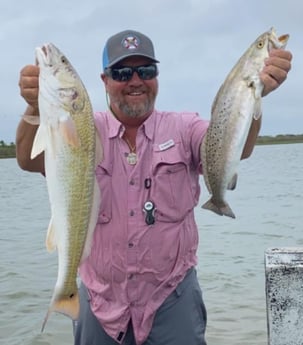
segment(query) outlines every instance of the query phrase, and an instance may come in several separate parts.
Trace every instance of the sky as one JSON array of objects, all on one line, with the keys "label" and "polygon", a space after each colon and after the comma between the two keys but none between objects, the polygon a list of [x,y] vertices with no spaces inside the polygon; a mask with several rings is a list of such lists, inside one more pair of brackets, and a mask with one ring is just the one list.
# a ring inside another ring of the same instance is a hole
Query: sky
[{"label": "sky", "polygon": [[25,65],[35,63],[35,48],[49,42],[55,44],[68,58],[80,76],[88,91],[94,110],[99,111],[107,109],[104,89],[100,76],[102,69],[102,49],[109,36],[126,29],[137,30],[149,36],[154,43],[157,58],[160,62],[159,67],[159,92],[156,105],[157,110],[174,111],[194,111],[204,118],[209,119],[212,102],[220,86],[231,69],[243,53],[258,36],[273,27],[279,35],[288,33],[290,37],[287,47],[293,54],[292,69],[283,85],[269,95],[263,98],[263,115],[261,135],[296,134],[303,134],[303,112],[302,108],[303,92],[303,25],[302,20],[303,0],[258,0],[253,1],[233,0],[90,0],[54,0],[50,1],[32,0],[23,1],[11,0],[10,2],[0,1],[0,41],[1,53],[0,76],[0,139],[8,143],[15,141],[16,128],[27,104],[20,95],[18,84],[20,71]]}]

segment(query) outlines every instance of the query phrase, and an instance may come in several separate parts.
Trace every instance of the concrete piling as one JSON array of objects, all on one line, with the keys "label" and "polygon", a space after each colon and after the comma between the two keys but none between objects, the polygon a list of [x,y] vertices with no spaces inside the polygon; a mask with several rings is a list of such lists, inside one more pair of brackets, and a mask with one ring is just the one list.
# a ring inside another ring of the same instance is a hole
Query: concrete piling
[{"label": "concrete piling", "polygon": [[287,247],[283,248],[270,248],[265,251],[265,262],[266,294],[268,336],[268,345],[303,345],[303,248],[298,248]]}]

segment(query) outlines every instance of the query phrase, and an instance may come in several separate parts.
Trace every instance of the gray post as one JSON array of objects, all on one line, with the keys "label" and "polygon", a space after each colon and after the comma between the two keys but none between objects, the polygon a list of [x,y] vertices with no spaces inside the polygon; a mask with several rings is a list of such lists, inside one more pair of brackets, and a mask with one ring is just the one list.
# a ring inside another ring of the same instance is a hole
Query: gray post
[{"label": "gray post", "polygon": [[303,248],[288,248],[270,248],[265,251],[265,266],[266,288],[267,319],[268,331],[268,345],[303,345]]}]

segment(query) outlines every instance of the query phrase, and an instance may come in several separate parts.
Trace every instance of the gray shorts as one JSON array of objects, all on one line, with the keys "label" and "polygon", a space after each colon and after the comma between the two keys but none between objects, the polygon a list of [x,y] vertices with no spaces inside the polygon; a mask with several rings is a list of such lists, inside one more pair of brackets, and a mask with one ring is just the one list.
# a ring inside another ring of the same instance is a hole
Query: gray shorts
[{"label": "gray shorts", "polygon": [[[143,345],[206,345],[205,337],[206,319],[206,310],[202,298],[202,294],[197,277],[196,271],[193,267],[187,274],[183,281],[179,284],[175,290],[163,303],[156,313],[151,331],[147,339]],[[91,311],[87,292],[83,283],[80,288],[80,313],[79,320],[74,323],[74,345],[117,345],[119,343],[108,335],[103,329],[99,322]],[[130,323],[122,345],[136,345],[132,328]]]}]

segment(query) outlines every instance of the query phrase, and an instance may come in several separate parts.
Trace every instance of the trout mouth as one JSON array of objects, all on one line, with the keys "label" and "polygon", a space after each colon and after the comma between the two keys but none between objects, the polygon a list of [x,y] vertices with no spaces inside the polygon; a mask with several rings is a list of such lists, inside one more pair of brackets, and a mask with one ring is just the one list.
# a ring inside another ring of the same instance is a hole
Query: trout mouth
[{"label": "trout mouth", "polygon": [[282,36],[278,37],[278,40],[282,46],[285,46],[286,45],[289,38],[289,34],[283,34],[285,35],[280,35]]},{"label": "trout mouth", "polygon": [[274,27],[273,29],[272,27],[270,31],[269,42],[270,40],[269,50],[274,49],[272,48],[279,49],[283,49],[285,48],[289,38],[289,34],[284,34],[278,37],[276,34]]}]

